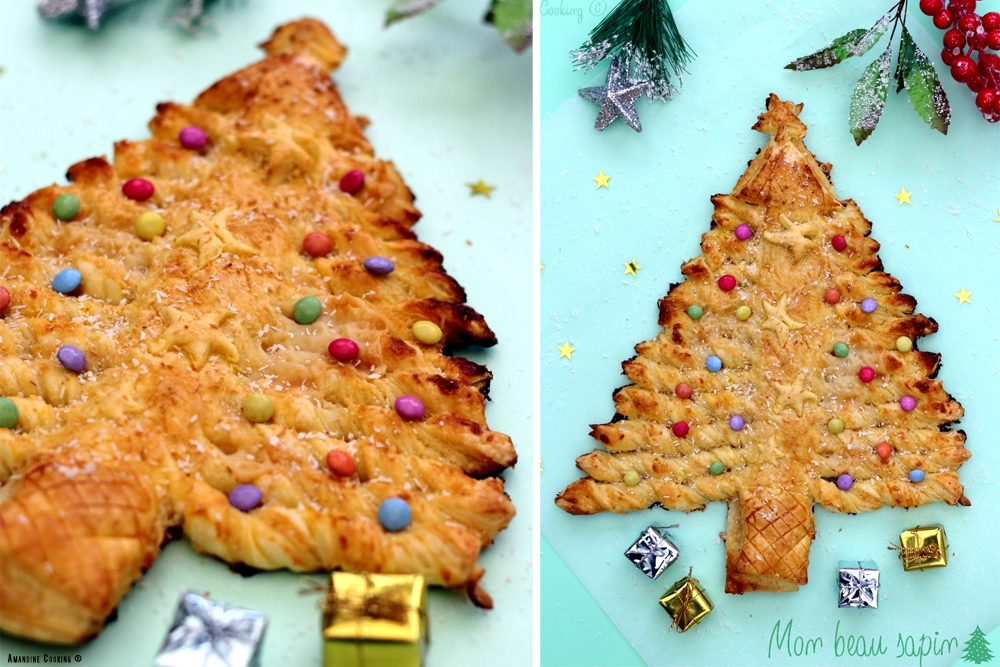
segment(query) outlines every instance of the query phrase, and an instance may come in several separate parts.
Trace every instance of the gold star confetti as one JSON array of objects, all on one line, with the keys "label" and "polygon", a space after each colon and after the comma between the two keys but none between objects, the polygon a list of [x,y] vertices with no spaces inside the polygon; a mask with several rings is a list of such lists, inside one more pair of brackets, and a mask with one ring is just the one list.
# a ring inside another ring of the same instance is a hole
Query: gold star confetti
[{"label": "gold star confetti", "polygon": [[544,472],[544,468],[542,466],[542,460],[544,460],[540,458],[539,464],[540,466],[540,472]]},{"label": "gold star confetti", "polygon": [[955,293],[953,296],[959,298],[958,305],[962,305],[964,303],[969,303],[971,306],[971,302],[969,297],[974,293],[970,291],[966,291],[964,287],[962,287],[959,293]]},{"label": "gold star confetti", "polygon": [[631,274],[633,277],[637,277],[636,272],[642,268],[641,266],[637,264],[637,263],[634,257],[630,262],[625,262],[624,265],[626,267],[623,275]]},{"label": "gold star confetti", "polygon": [[492,190],[496,189],[496,187],[487,184],[481,179],[475,183],[467,183],[467,185],[470,189],[470,196],[481,195],[490,198]]},{"label": "gold star confetti", "polygon": [[1000,208],[997,209],[998,215],[994,220],[996,222],[1000,222]]},{"label": "gold star confetti", "polygon": [[556,346],[560,353],[558,358],[562,358],[565,357],[571,360],[572,358],[572,353],[578,348],[571,347],[568,341],[562,346]]},{"label": "gold star confetti", "polygon": [[596,189],[604,187],[609,189],[609,184],[608,182],[611,177],[610,175],[607,175],[601,170],[598,176],[592,177],[597,183]]},{"label": "gold star confetti", "polygon": [[540,264],[540,271],[547,267],[546,266],[545,264],[544,264]]},{"label": "gold star confetti", "polygon": [[892,195],[899,200],[900,207],[903,203],[912,204],[910,197],[914,192],[907,192],[902,186],[900,193]]}]

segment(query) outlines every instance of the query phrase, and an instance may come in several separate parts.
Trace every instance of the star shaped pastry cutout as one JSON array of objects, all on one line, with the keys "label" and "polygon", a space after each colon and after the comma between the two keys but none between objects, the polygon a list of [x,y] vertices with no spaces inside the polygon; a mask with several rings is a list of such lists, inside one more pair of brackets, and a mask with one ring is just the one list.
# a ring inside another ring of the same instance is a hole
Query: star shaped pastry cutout
[{"label": "star shaped pastry cutout", "polygon": [[789,246],[796,263],[800,261],[809,247],[818,247],[817,243],[812,239],[818,232],[816,225],[811,221],[799,224],[794,223],[785,215],[780,215],[779,220],[785,231],[775,232],[765,232],[763,235],[765,239],[773,243]]},{"label": "star shaped pastry cutout", "polygon": [[900,207],[903,203],[912,204],[910,197],[914,192],[908,192],[902,187],[900,193],[892,195],[899,200]]},{"label": "star shaped pastry cutout", "polygon": [[970,291],[966,291],[964,287],[962,287],[959,293],[952,295],[958,298],[958,305],[962,305],[964,303],[969,303],[971,306],[971,300],[968,298],[974,293]]},{"label": "star shaped pastry cutout", "polygon": [[572,347],[568,341],[562,346],[557,346],[557,349],[560,353],[558,358],[562,358],[565,357],[571,360],[572,358],[572,354],[577,348]]},{"label": "star shaped pastry cutout", "polygon": [[240,135],[236,140],[244,150],[267,156],[268,164],[267,168],[270,184],[277,185],[286,182],[299,173],[303,174],[312,172],[322,156],[322,146],[312,135],[296,128],[268,114],[261,121],[262,132],[252,132]]},{"label": "star shaped pastry cutout", "polygon": [[156,342],[150,345],[149,351],[154,354],[160,354],[172,348],[177,348],[184,352],[196,369],[201,369],[207,362],[212,353],[216,353],[233,363],[238,362],[240,358],[239,352],[220,327],[225,320],[235,314],[228,310],[218,310],[200,319],[195,318],[172,306],[166,306],[161,309],[160,313],[167,327]]},{"label": "star shaped pastry cutout", "polygon": [[636,272],[642,268],[641,266],[637,264],[637,263],[634,257],[630,262],[625,262],[624,265],[626,267],[623,275],[631,274],[633,277],[637,277]]},{"label": "star shaped pastry cutout", "polygon": [[784,347],[790,331],[804,328],[805,324],[792,319],[786,312],[787,304],[787,295],[784,295],[778,300],[777,305],[773,305],[763,299],[763,304],[765,312],[768,316],[761,326],[762,329],[767,329],[775,331],[780,345]]},{"label": "star shaped pastry cutout", "polygon": [[649,82],[630,79],[628,73],[628,65],[622,66],[620,59],[616,55],[611,61],[605,86],[584,88],[579,91],[579,96],[601,106],[594,127],[599,130],[603,130],[617,118],[621,118],[638,133],[642,131],[640,120],[634,106],[635,101],[650,90]]},{"label": "star shaped pastry cutout", "polygon": [[487,184],[481,179],[475,183],[467,183],[467,185],[470,189],[470,196],[482,195],[488,198],[491,198],[491,193],[496,187]]},{"label": "star shaped pastry cutout", "polygon": [[199,255],[199,268],[203,268],[207,264],[218,258],[225,252],[242,255],[251,255],[257,253],[257,249],[241,242],[228,230],[227,223],[234,210],[231,206],[217,213],[210,218],[202,213],[195,211],[191,212],[191,221],[197,225],[176,239],[175,244],[182,246],[189,246],[195,248]]},{"label": "star shaped pastry cutout", "polygon": [[609,188],[609,184],[608,182],[611,177],[610,175],[606,175],[601,169],[598,176],[593,177],[591,178],[597,182],[596,189],[598,189],[602,187]]},{"label": "star shaped pastry cutout", "polygon": [[775,414],[779,414],[790,406],[800,418],[802,416],[805,406],[805,402],[810,400],[818,403],[818,398],[816,394],[810,391],[804,389],[804,376],[799,375],[792,384],[785,384],[777,382],[771,382],[771,386],[775,390],[777,397],[775,404],[772,410]]}]

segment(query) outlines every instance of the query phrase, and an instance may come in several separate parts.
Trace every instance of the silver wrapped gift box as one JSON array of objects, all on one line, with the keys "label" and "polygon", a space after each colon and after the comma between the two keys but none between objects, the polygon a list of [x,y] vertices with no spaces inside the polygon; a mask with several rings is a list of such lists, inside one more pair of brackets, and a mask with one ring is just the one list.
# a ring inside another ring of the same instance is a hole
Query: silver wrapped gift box
[{"label": "silver wrapped gift box", "polygon": [[181,599],[171,628],[161,649],[154,658],[153,667],[254,667],[259,664],[260,647],[268,620],[261,612],[227,605],[190,592],[185,592]]}]

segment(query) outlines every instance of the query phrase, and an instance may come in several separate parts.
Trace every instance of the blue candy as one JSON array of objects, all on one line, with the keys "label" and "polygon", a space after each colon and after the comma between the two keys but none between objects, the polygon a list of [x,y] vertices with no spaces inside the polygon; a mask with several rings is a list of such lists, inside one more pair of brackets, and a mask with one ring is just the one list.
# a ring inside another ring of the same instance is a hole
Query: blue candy
[{"label": "blue candy", "polygon": [[58,293],[69,294],[78,288],[82,280],[82,276],[79,270],[75,269],[64,269],[55,276],[52,282],[52,289]]},{"label": "blue candy", "polygon": [[878,305],[876,300],[873,298],[865,298],[861,303],[861,310],[866,313],[871,313],[876,310]]},{"label": "blue candy", "polygon": [[925,477],[924,471],[919,469],[915,469],[909,472],[909,477],[910,481],[916,483],[923,481]]},{"label": "blue candy", "polygon": [[87,360],[84,352],[77,347],[72,345],[61,346],[57,351],[57,358],[66,369],[78,373],[84,371],[87,366]]},{"label": "blue candy", "polygon": [[714,373],[719,371],[722,367],[722,361],[718,356],[712,355],[707,359],[706,364],[706,368],[710,371]]},{"label": "blue candy", "polygon": [[378,511],[378,517],[380,522],[384,529],[391,532],[396,532],[402,530],[407,527],[410,523],[412,516],[411,508],[405,500],[397,497],[385,499],[381,504]]}]

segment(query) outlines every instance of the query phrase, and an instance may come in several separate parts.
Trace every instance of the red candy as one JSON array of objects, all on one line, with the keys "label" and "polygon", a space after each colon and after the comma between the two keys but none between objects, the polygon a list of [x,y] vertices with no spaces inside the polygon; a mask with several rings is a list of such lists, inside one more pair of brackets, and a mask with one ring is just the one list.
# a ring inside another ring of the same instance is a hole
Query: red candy
[{"label": "red candy", "polygon": [[846,239],[840,235],[835,235],[831,240],[831,244],[834,249],[838,252],[844,251],[847,245]]},{"label": "red candy", "polygon": [[339,185],[341,190],[346,193],[353,195],[357,193],[362,189],[365,180],[365,176],[363,172],[359,170],[350,170],[341,179]]},{"label": "red candy", "polygon": [[349,477],[355,474],[356,468],[355,463],[351,455],[343,451],[333,449],[327,453],[326,462],[329,469],[333,474],[339,477]]},{"label": "red candy", "polygon": [[307,234],[303,241],[303,251],[307,254],[313,257],[320,257],[329,253],[332,247],[332,243],[329,237],[325,234],[321,232],[312,232]]},{"label": "red candy", "polygon": [[0,311],[3,311],[9,305],[11,300],[11,296],[8,290],[0,285]]},{"label": "red candy", "polygon": [[122,191],[124,195],[130,199],[137,201],[144,201],[150,198],[154,192],[154,187],[152,183],[145,179],[138,178],[127,181],[122,187]]},{"label": "red candy", "polygon": [[735,278],[731,275],[726,274],[719,278],[718,282],[718,286],[724,291],[730,291],[735,289],[737,282]]},{"label": "red candy", "polygon": [[875,371],[870,367],[865,366],[860,369],[859,374],[859,378],[862,382],[869,383],[874,379],[875,375]]},{"label": "red candy", "polygon": [[686,399],[690,398],[693,392],[692,388],[686,383],[679,383],[675,388],[675,392],[676,396],[682,399]]},{"label": "red candy", "polygon": [[673,423],[672,430],[673,434],[678,437],[685,437],[689,431],[689,427],[687,423],[683,421]]},{"label": "red candy", "polygon": [[360,349],[355,341],[345,338],[334,339],[329,345],[328,350],[331,356],[341,362],[350,362],[358,356]]},{"label": "red candy", "polygon": [[832,305],[840,302],[841,296],[840,292],[836,289],[830,289],[825,292],[824,298],[827,303]]},{"label": "red candy", "polygon": [[890,458],[892,454],[892,448],[888,442],[882,442],[877,445],[876,452],[881,459],[886,460]]}]

